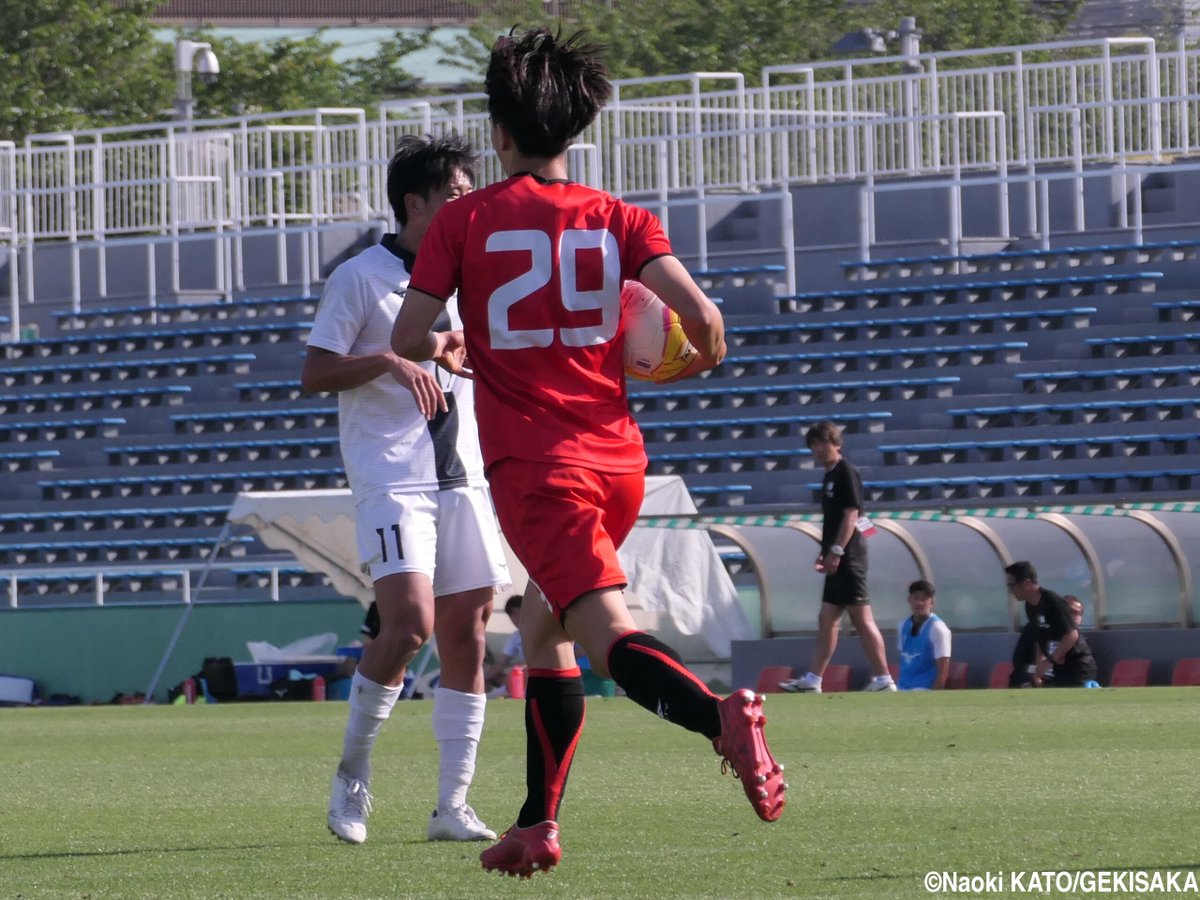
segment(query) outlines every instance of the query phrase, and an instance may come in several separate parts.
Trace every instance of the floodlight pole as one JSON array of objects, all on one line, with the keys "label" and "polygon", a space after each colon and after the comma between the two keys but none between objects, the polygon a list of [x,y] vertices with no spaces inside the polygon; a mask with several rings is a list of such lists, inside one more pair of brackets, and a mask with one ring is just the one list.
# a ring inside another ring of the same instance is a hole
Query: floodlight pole
[{"label": "floodlight pole", "polygon": [[922,72],[924,68],[919,61],[921,32],[917,29],[915,17],[907,16],[901,19],[898,34],[901,55],[905,58],[904,67],[909,74],[916,74]]},{"label": "floodlight pole", "polygon": [[211,43],[199,42],[184,38],[177,38],[175,48],[176,91],[175,104],[177,117],[189,123],[193,119],[194,107],[192,76],[197,54],[206,51],[214,62],[216,58],[212,53]]}]

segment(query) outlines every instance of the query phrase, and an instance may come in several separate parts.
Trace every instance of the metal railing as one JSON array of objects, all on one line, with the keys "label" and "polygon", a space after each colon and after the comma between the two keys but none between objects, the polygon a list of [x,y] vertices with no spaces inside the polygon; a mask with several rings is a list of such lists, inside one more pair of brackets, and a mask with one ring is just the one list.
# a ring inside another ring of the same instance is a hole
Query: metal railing
[{"label": "metal railing", "polygon": [[[1150,38],[1123,38],[919,55],[922,73],[897,73],[904,57],[769,66],[756,86],[736,72],[695,73],[616,81],[611,102],[580,140],[590,149],[572,162],[587,167],[587,182],[617,194],[754,192],[816,182],[1029,168],[1066,162],[1138,163],[1189,153],[1200,143],[1200,52],[1180,43],[1163,53]],[[389,152],[401,134],[457,130],[482,149],[490,145],[485,95],[475,93],[389,102],[370,115],[362,109],[323,108],[230,118],[30,136],[21,147],[0,144],[0,242],[8,247],[9,284],[20,282],[27,303],[35,300],[29,247],[42,241],[111,241],[119,237],[181,235],[388,219],[385,180]],[[482,154],[482,183],[502,175],[490,148]],[[22,266],[14,265],[14,247],[25,254]]]},{"label": "metal railing", "polygon": [[[1075,149],[1070,155],[1071,169],[1039,172],[1035,170],[1002,171],[992,176],[957,172],[950,178],[905,182],[876,183],[868,181],[860,191],[859,260],[869,263],[877,243],[875,228],[878,195],[945,190],[945,222],[934,222],[928,234],[912,236],[916,240],[946,240],[947,256],[959,256],[969,236],[964,230],[965,212],[963,188],[992,186],[996,189],[995,212],[996,231],[979,236],[1007,240],[1036,239],[1042,249],[1050,249],[1054,234],[1075,235],[1098,229],[1113,229],[1130,232],[1131,244],[1145,244],[1145,221],[1141,182],[1148,176],[1163,173],[1163,166],[1122,162],[1114,168],[1084,169],[1084,154],[1079,150],[1081,110],[1070,114],[1075,124]],[[1100,218],[1089,220],[1085,186],[1090,181],[1110,181],[1118,187],[1113,192],[1115,206],[1103,205]],[[1069,204],[1069,216],[1054,216],[1051,187],[1055,182],[1068,184],[1067,197],[1054,202]],[[1173,175],[1200,172],[1200,163],[1177,162],[1168,169]],[[1012,199],[1022,189],[1025,216],[1014,215]],[[1052,224],[1055,220],[1070,224],[1055,231]]]}]

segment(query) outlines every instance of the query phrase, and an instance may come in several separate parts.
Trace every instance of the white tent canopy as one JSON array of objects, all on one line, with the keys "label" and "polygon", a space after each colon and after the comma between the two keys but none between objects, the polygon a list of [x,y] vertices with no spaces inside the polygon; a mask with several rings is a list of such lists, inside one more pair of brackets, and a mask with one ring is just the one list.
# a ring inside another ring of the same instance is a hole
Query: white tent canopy
[{"label": "white tent canopy", "polygon": [[[637,527],[619,554],[631,585],[626,597],[640,625],[659,633],[689,659],[729,659],[732,641],[754,637],[735,589],[707,531]],[[232,524],[252,527],[267,546],[292,554],[307,570],[327,574],[337,591],[367,606],[373,598],[372,584],[358,562],[351,492],[344,490],[249,492],[239,494],[227,517]],[[674,476],[647,477],[646,493],[641,512],[642,516],[676,516],[696,514],[696,509],[681,478]],[[515,588],[524,587],[526,572],[504,543]],[[493,617],[493,622],[507,626],[506,617]]]}]

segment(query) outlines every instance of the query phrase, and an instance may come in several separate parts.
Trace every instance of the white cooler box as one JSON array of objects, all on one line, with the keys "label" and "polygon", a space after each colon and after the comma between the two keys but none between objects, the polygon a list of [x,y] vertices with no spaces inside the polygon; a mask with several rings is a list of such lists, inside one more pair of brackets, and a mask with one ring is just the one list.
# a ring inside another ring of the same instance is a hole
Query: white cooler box
[{"label": "white cooler box", "polygon": [[27,705],[32,704],[35,690],[35,684],[33,680],[18,676],[0,675],[0,704],[22,704]]}]

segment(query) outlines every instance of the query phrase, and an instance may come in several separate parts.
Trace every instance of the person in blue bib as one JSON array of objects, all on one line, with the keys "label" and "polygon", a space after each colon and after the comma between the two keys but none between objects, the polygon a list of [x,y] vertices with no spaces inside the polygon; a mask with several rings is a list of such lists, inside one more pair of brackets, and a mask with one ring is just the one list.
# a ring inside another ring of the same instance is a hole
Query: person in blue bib
[{"label": "person in blue bib", "polygon": [[919,690],[940,690],[945,688],[949,671],[951,651],[951,632],[947,625],[933,612],[936,590],[932,583],[918,579],[910,584],[908,590],[908,601],[912,614],[900,625],[898,644],[900,662],[898,685],[900,691]]}]

